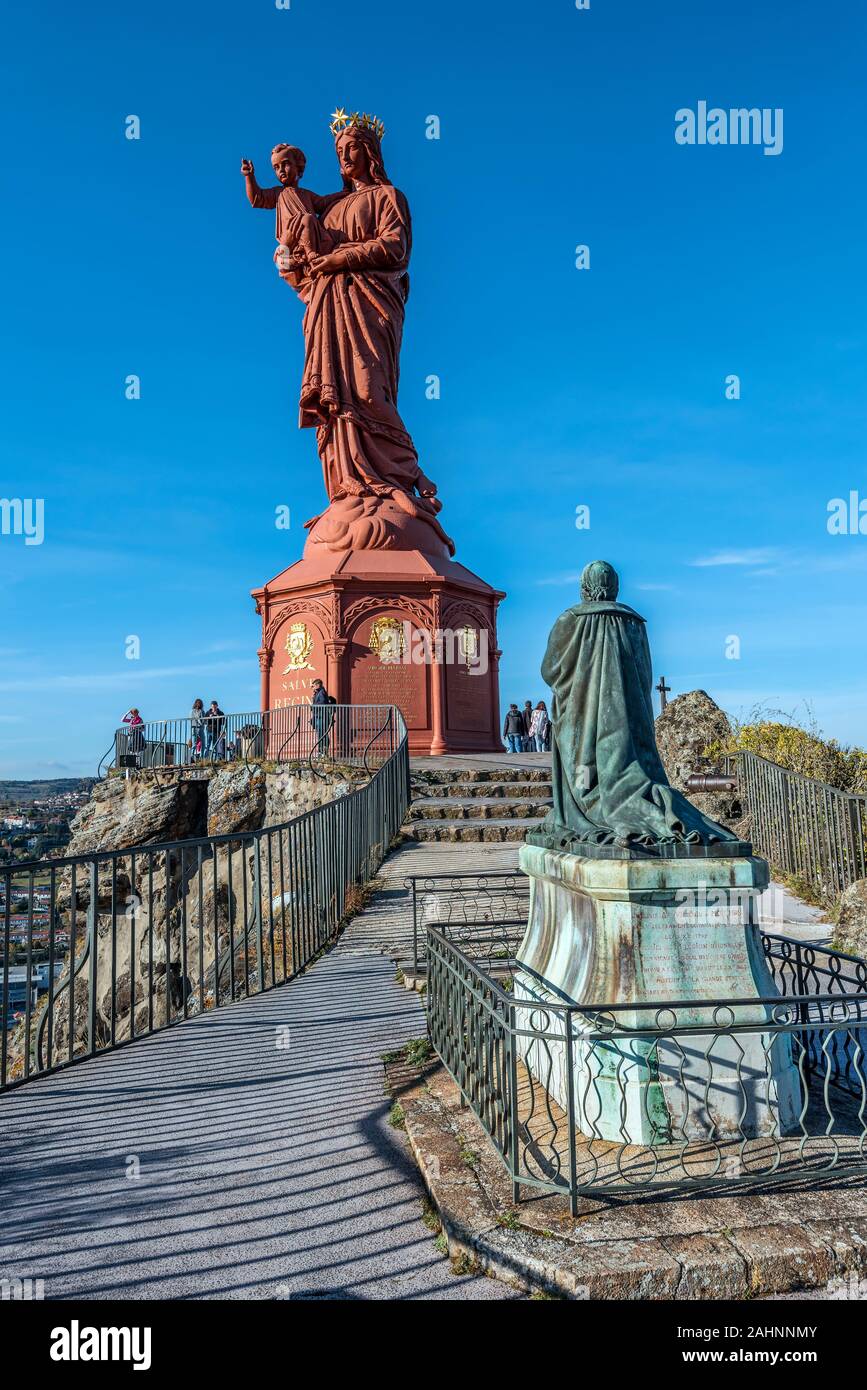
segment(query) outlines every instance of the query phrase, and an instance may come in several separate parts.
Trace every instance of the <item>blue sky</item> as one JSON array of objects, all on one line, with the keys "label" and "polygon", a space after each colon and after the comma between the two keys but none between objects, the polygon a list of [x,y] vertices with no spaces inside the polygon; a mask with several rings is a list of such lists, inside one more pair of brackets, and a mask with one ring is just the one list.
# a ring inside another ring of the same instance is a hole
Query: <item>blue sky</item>
[{"label": "blue sky", "polygon": [[[481,3],[293,0],[288,12],[267,1],[76,6],[51,0],[4,15],[0,124],[7,197],[0,237],[4,275],[0,496],[45,499],[45,542],[0,535],[0,775],[57,776],[91,772],[131,702],[152,718],[185,713],[196,694],[234,710],[257,708],[259,627],[248,591],[296,559],[324,496],[312,432],[297,430],[302,308],[273,272],[271,216],[248,208],[237,166],[247,154],[263,176],[276,141],[299,143],[309,156],[305,184],[323,193],[338,185],[327,115],[337,105],[374,111],[386,121],[385,165],[411,202],[415,240],[401,379],[401,409],[425,469],[438,483],[459,559],[509,595],[500,612],[504,700],[543,697],[538,668],[550,624],[576,598],[577,576],[588,559],[607,558],[622,572],[621,597],[647,615],[655,666],[677,692],[701,686],[737,715],[759,702],[791,710],[807,701],[827,734],[867,743],[867,535],[828,535],[827,502],[854,491],[867,500],[863,142],[867,116],[863,71],[867,15],[858,0],[640,3],[636,0]],[[677,145],[674,112],[704,100],[716,107],[783,108],[784,149],[774,158],[755,147]],[[141,401],[124,399],[127,374],[141,376]],[[441,376],[441,400],[425,399],[425,377]],[[274,528],[277,505],[290,505],[293,528]],[[575,269],[575,245],[590,245],[590,270]],[[124,138],[127,115],[140,116],[141,140]],[[425,139],[425,118],[440,116],[441,139]],[[725,399],[725,378],[740,376],[741,399]],[[590,530],[575,529],[576,506],[590,506]],[[141,660],[126,660],[128,635],[141,637]],[[740,659],[726,659],[728,637],[740,638]]]}]

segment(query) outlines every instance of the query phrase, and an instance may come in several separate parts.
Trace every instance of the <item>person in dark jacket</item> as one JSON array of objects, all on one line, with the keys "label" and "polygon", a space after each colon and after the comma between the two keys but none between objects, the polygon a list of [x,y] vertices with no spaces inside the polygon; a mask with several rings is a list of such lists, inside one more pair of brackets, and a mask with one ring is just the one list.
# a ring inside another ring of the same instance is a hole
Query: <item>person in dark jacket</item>
[{"label": "person in dark jacket", "polygon": [[534,747],[534,741],[531,735],[531,726],[533,711],[532,702],[527,700],[524,704],[522,715],[524,723],[523,752],[532,751]]},{"label": "person in dark jacket", "polygon": [[226,717],[216,700],[212,700],[204,720],[206,740],[205,754],[217,760],[225,758],[225,739]]},{"label": "person in dark jacket", "polygon": [[516,703],[511,703],[505,717],[503,735],[509,753],[518,753],[522,751],[525,732],[524,718]]},{"label": "person in dark jacket", "polygon": [[313,694],[312,703],[311,723],[317,735],[317,741],[314,750],[314,754],[325,752],[327,745],[327,737],[334,717],[329,707],[334,703],[321,680],[315,679],[312,683]]}]

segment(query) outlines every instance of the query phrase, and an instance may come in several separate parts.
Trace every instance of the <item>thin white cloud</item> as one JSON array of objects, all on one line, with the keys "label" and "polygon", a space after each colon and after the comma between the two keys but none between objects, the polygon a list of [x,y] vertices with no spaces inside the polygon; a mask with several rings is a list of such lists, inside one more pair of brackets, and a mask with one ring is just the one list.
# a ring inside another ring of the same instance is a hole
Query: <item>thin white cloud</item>
[{"label": "thin white cloud", "polygon": [[691,567],[709,567],[738,566],[750,567],[767,565],[779,558],[780,551],[770,548],[757,548],[755,549],[730,549],[715,552],[707,556],[700,557],[688,562]]},{"label": "thin white cloud", "polygon": [[859,537],[833,537],[836,544],[824,547],[822,551],[786,551],[772,548],[738,549],[724,550],[688,561],[690,567],[741,567],[749,569],[752,577],[766,577],[795,569],[805,574],[854,570],[859,571],[867,567],[867,544],[858,544]]},{"label": "thin white cloud", "polygon": [[250,660],[245,658],[215,664],[139,669],[134,661],[129,663],[129,668],[110,672],[36,676],[0,682],[0,691],[36,691],[55,692],[59,690],[74,691],[99,692],[110,689],[135,687],[149,681],[212,675],[223,676],[235,669],[250,669]]},{"label": "thin white cloud", "polygon": [[202,648],[195,654],[200,655],[216,655],[224,652],[233,651],[245,650],[249,651],[250,647],[249,639],[245,641],[239,640],[231,640],[217,641]]}]

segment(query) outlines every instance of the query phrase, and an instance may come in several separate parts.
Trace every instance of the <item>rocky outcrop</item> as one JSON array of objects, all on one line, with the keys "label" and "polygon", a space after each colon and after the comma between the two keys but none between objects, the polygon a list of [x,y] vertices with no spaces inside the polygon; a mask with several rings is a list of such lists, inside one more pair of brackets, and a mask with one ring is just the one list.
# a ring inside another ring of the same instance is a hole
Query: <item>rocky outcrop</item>
[{"label": "rocky outcrop", "polygon": [[840,899],[839,914],[832,944],[834,949],[867,959],[867,879],[860,879],[845,889]]},{"label": "rocky outcrop", "polygon": [[175,772],[126,779],[115,776],[93,786],[90,798],[72,821],[70,842],[64,851],[64,857],[190,838],[207,833],[208,782],[200,780],[184,780]]},{"label": "rocky outcrop", "polygon": [[267,773],[259,766],[242,764],[238,766],[229,765],[217,771],[207,785],[207,835],[214,836],[254,830],[262,826],[265,809]]},{"label": "rocky outcrop", "polygon": [[705,691],[695,690],[678,696],[669,703],[656,719],[655,726],[657,745],[671,785],[682,791],[686,790],[686,779],[694,772],[713,770],[713,764],[704,751],[715,741],[726,741],[731,735],[731,727],[727,716]]},{"label": "rocky outcrop", "polygon": [[698,793],[687,792],[686,781],[692,773],[719,771],[719,761],[708,755],[707,750],[711,744],[728,742],[732,734],[731,726],[725,713],[705,691],[697,690],[679,696],[670,702],[657,718],[655,724],[657,744],[667,775],[672,786],[688,795],[691,802],[710,818],[737,831],[743,838],[747,838],[743,807],[737,791]]}]

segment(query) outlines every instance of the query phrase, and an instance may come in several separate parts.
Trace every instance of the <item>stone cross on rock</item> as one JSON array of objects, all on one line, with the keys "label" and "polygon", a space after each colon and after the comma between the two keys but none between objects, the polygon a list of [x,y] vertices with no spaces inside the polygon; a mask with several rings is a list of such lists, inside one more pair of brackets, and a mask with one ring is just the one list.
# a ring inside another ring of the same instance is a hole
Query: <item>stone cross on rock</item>
[{"label": "stone cross on rock", "polygon": [[659,682],[655,688],[658,692],[660,696],[660,707],[661,711],[665,710],[667,703],[667,694],[670,693],[671,687],[667,686],[665,682],[665,677],[661,676]]}]

